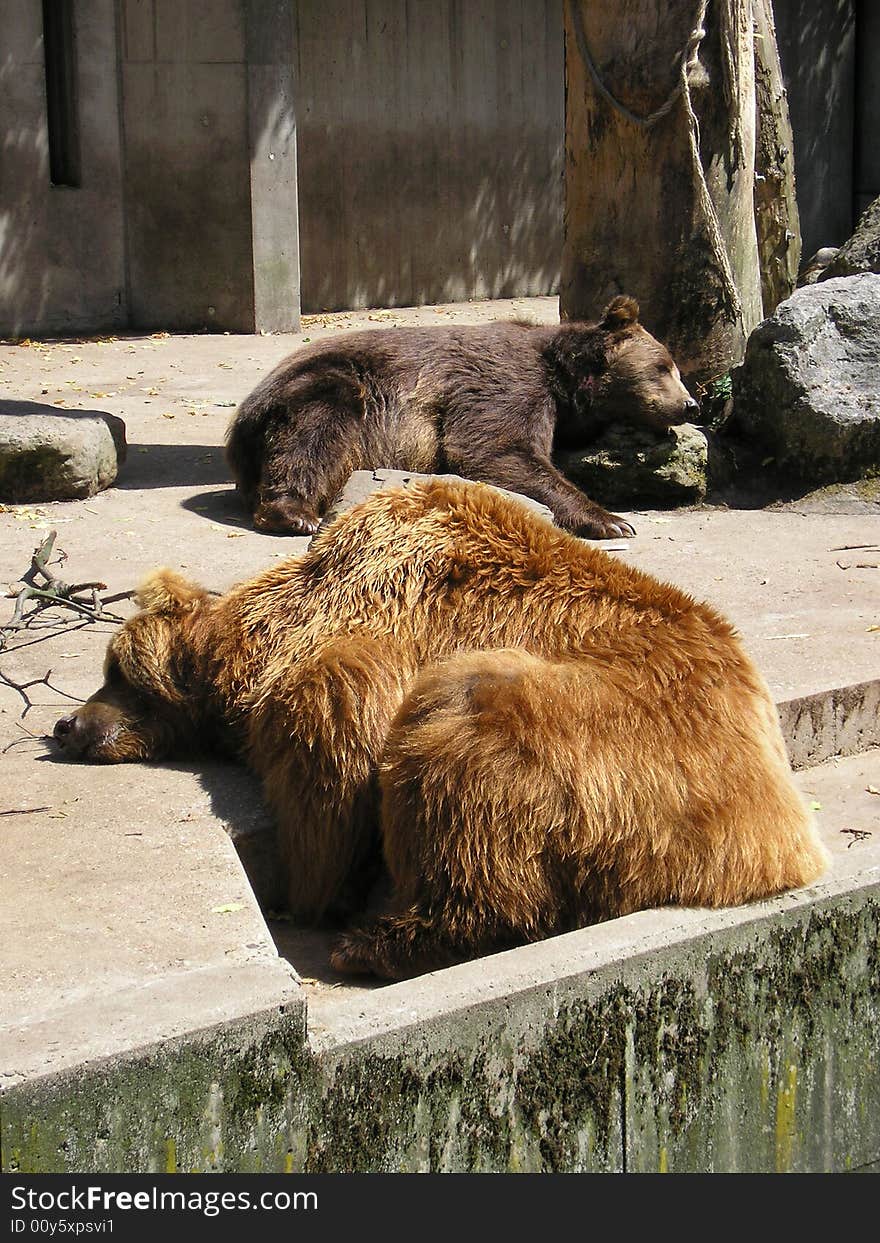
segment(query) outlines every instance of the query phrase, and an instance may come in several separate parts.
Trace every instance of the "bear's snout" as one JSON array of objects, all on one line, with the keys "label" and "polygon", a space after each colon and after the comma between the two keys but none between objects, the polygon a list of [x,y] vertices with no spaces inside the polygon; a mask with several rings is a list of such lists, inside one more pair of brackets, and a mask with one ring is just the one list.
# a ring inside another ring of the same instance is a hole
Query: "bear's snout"
[{"label": "bear's snout", "polygon": [[61,749],[73,754],[78,754],[85,748],[84,732],[76,712],[59,719],[55,724],[52,736]]},{"label": "bear's snout", "polygon": [[112,705],[102,702],[99,697],[94,697],[74,712],[59,719],[55,724],[52,737],[61,750],[69,757],[80,758],[95,762],[115,762],[120,759],[129,757],[120,753],[120,739],[125,732],[123,715]]}]

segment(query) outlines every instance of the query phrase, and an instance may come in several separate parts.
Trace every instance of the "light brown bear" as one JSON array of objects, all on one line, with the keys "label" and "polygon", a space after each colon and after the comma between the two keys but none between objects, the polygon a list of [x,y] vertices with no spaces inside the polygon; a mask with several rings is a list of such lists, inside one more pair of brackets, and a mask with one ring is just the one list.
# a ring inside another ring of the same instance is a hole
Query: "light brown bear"
[{"label": "light brown bear", "polygon": [[378,840],[395,892],[387,914],[342,934],[331,959],[339,970],[399,978],[662,903],[719,906],[748,902],[817,880],[828,860],[791,777],[774,703],[730,624],[708,606],[582,542],[487,485],[432,480],[375,495],[331,523],[304,555],[271,568],[217,598],[164,569],[147,580],[140,593],[141,610],[109,642],[104,685],[83,707],[57,723],[54,737],[69,756],[100,762],[151,759],[220,748],[241,754],[261,776],[278,824],[291,913],[297,920],[317,921],[359,900]]},{"label": "light brown bear", "polygon": [[556,469],[551,458],[556,449],[588,444],[612,421],[647,426],[661,432],[698,416],[699,405],[686,388],[669,351],[640,324],[636,299],[621,294],[610,302],[598,323],[530,324],[520,322],[392,328],[343,334],[307,345],[285,359],[247,396],[235,413],[227,435],[227,459],[257,528],[274,532],[312,533],[351,472],[384,468],[421,472],[447,472],[519,492],[549,507],[560,527],[582,536],[604,538],[635,534],[629,522],[597,505]]}]

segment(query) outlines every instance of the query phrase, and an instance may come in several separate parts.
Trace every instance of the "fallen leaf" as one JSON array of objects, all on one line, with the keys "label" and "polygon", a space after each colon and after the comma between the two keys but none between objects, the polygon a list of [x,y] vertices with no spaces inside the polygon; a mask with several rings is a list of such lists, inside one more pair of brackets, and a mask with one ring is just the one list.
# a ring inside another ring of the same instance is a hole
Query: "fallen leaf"
[{"label": "fallen leaf", "polygon": [[171,419],[175,418],[175,412],[163,412],[162,417],[167,419]]},{"label": "fallen leaf", "polygon": [[230,913],[234,913],[244,909],[244,903],[238,902],[234,902],[217,906],[211,909],[211,913],[223,914]]},{"label": "fallen leaf", "polygon": [[875,795],[880,795],[880,789],[874,786],[869,784],[866,788],[866,792]]},{"label": "fallen leaf", "polygon": [[873,625],[868,627],[866,632],[869,633],[880,632],[880,625]]},{"label": "fallen leaf", "polygon": [[818,811],[822,810],[822,804],[817,801],[812,801],[810,804],[810,809],[814,811]]},{"label": "fallen leaf", "polygon": [[243,537],[245,533],[243,532],[229,532],[226,537],[230,539],[239,538]]},{"label": "fallen leaf", "polygon": [[149,395],[158,395],[158,389],[152,385],[147,387],[142,387],[141,391]]}]

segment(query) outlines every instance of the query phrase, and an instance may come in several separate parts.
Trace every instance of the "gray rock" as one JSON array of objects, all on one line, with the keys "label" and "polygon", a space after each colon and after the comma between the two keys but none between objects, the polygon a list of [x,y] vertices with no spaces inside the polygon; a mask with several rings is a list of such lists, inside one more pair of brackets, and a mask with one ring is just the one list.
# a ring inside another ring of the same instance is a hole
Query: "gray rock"
[{"label": "gray rock", "polygon": [[[352,473],[340,494],[329,509],[320,524],[319,531],[324,529],[335,517],[358,504],[372,494],[380,490],[398,487],[404,487],[413,482],[435,478],[467,482],[455,474],[439,476],[389,469],[379,469],[374,471],[360,470]],[[552,522],[553,516],[549,508],[528,497],[502,489],[495,489],[518,501],[528,508]]]},{"label": "gray rock", "polygon": [[880,273],[880,197],[877,197],[863,212],[852,236],[837,252],[831,261],[817,277],[820,281],[867,272]]},{"label": "gray rock", "polygon": [[849,481],[874,472],[880,467],[880,275],[868,273],[820,282],[798,290],[755,328],[749,338],[744,362],[732,372],[734,407],[731,427],[772,459],[774,468],[798,483],[820,484]]},{"label": "gray rock", "polygon": [[587,448],[560,453],[557,457],[558,468],[596,502],[611,507],[631,507],[643,504],[675,505],[701,502],[706,496],[710,482],[710,441],[714,439],[706,429],[688,423],[670,429],[668,434],[660,435],[634,427],[612,426]]},{"label": "gray rock", "polygon": [[77,499],[91,496],[112,484],[126,455],[125,425],[122,419],[107,412],[60,410],[39,403],[0,401],[0,500],[13,503]]}]

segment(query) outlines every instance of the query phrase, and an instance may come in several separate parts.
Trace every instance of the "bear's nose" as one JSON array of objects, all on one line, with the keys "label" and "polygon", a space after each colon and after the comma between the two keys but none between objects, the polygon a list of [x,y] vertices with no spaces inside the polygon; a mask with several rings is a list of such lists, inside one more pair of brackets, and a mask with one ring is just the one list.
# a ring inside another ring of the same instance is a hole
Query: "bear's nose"
[{"label": "bear's nose", "polygon": [[688,412],[693,413],[700,409],[699,403],[693,396],[689,396],[685,403],[684,409]]},{"label": "bear's nose", "polygon": [[76,714],[72,714],[58,720],[54,727],[53,736],[56,742],[63,748],[68,748],[74,743],[77,721]]}]

